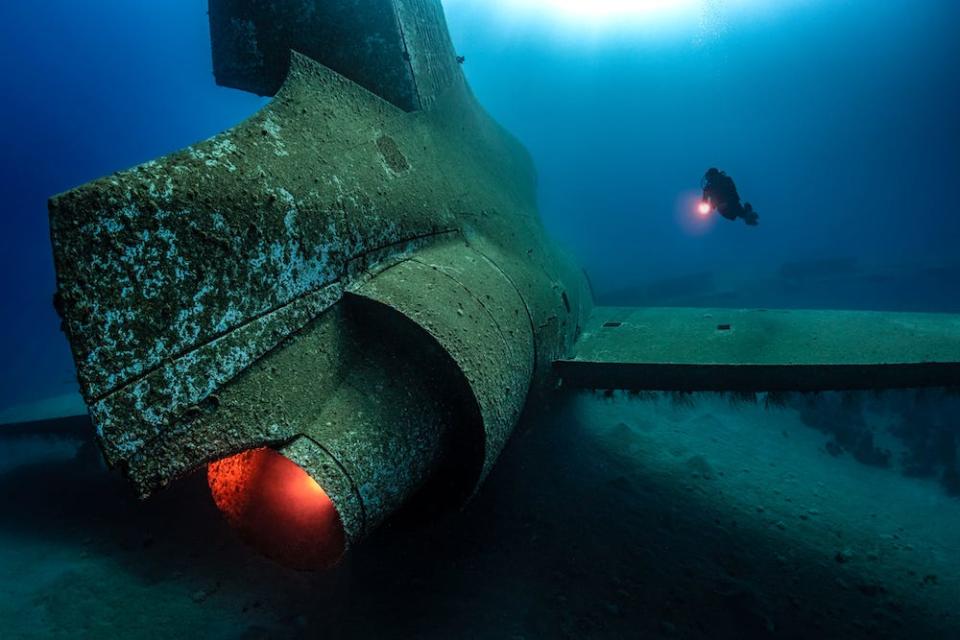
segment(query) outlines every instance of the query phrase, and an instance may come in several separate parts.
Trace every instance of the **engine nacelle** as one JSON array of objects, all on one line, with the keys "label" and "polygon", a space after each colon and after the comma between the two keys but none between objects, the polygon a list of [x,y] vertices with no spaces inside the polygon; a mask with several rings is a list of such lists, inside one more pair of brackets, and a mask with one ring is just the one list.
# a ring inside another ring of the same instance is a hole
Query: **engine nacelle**
[{"label": "engine nacelle", "polygon": [[[357,3],[297,0],[309,29],[279,4],[216,0],[210,4],[218,77],[222,82],[278,95],[264,109],[236,127],[178,153],[75,189],[50,201],[51,231],[58,282],[57,305],[74,354],[80,382],[107,462],[128,475],[141,497],[206,464],[216,500],[233,523],[273,556],[290,561],[283,548],[308,548],[312,536],[291,539],[292,532],[324,529],[316,541],[342,540],[295,555],[312,567],[330,563],[401,507],[415,503],[440,508],[463,503],[489,471],[515,426],[531,390],[547,388],[555,381],[551,363],[568,352],[591,308],[585,277],[546,238],[536,208],[535,172],[527,151],[480,108],[461,75],[437,0],[377,0],[391,20],[376,12],[347,13],[352,38],[309,40],[310,31]],[[337,46],[338,42],[362,42],[367,31],[381,35],[386,60]],[[295,42],[317,59],[289,52]],[[281,502],[304,507],[284,511]]]}]

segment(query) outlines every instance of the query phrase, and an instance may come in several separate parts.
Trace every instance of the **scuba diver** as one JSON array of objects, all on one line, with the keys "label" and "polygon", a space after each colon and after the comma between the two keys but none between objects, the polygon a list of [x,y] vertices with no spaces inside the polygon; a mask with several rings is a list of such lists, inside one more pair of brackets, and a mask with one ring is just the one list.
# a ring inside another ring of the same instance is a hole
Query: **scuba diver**
[{"label": "scuba diver", "polygon": [[748,226],[757,226],[759,217],[750,203],[741,204],[741,200],[734,182],[726,173],[715,168],[710,168],[703,177],[701,185],[703,189],[703,202],[715,209],[725,218],[732,221],[742,218]]}]

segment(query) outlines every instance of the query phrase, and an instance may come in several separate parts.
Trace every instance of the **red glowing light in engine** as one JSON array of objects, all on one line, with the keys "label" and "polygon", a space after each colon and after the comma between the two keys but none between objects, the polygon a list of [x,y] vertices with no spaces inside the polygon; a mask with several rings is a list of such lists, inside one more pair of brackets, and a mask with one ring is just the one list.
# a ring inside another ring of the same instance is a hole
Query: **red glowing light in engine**
[{"label": "red glowing light in engine", "polygon": [[701,201],[697,208],[698,213],[702,216],[706,216],[710,214],[712,210],[712,207],[709,202],[705,201]]},{"label": "red glowing light in engine", "polygon": [[270,557],[287,566],[302,569],[321,569],[333,566],[343,555],[346,545],[343,527],[333,503],[321,486],[300,467],[287,458],[267,447],[248,451],[208,464],[208,481],[214,501],[229,521],[247,541]]}]

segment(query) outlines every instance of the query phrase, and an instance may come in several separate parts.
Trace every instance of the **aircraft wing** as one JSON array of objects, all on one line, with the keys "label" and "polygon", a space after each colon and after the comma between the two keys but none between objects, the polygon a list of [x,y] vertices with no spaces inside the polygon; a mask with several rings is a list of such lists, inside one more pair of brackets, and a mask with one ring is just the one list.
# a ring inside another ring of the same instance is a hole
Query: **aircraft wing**
[{"label": "aircraft wing", "polygon": [[602,389],[704,391],[807,391],[960,386],[960,315],[921,313],[745,309],[655,308],[596,307],[569,356],[554,363],[565,386]]}]

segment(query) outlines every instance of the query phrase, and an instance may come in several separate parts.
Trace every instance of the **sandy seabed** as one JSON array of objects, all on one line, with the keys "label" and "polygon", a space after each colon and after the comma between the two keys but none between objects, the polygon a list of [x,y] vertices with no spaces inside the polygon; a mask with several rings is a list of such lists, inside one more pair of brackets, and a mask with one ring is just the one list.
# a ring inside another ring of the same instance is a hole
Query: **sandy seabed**
[{"label": "sandy seabed", "polygon": [[678,399],[664,395],[637,397],[583,393],[527,417],[490,478],[469,506],[428,523],[394,522],[327,574],[298,573],[260,558],[239,541],[212,506],[201,474],[187,479],[148,502],[136,502],[119,476],[103,469],[90,444],[57,435],[0,437],[0,635],[4,638],[509,638],[960,638],[960,503],[932,480],[912,479],[826,452],[827,436],[805,425],[797,409],[732,402],[714,395]]}]

